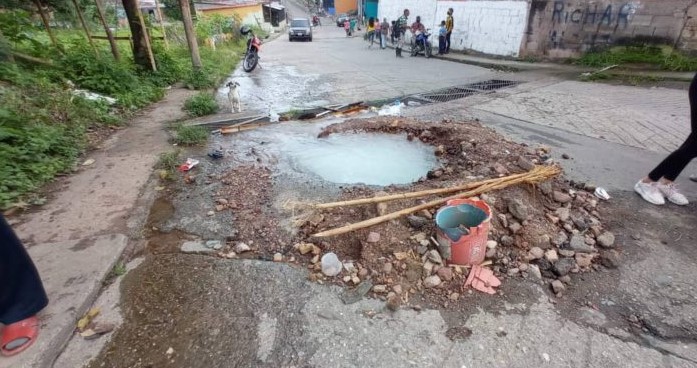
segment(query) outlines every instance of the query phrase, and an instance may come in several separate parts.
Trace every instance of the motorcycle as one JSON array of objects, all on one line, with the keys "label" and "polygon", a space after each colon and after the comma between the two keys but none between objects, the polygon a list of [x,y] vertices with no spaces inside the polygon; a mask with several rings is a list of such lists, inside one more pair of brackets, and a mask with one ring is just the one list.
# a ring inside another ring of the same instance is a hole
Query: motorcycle
[{"label": "motorcycle", "polygon": [[262,42],[260,38],[256,36],[250,27],[244,26],[240,29],[242,35],[248,36],[247,42],[247,46],[245,54],[243,58],[243,62],[242,66],[245,72],[249,72],[253,71],[258,64],[259,58],[258,54],[261,48]]},{"label": "motorcycle", "polygon": [[424,32],[416,32],[413,43],[411,49],[411,56],[416,56],[420,53],[424,54],[426,58],[430,58],[432,54],[432,45],[428,38],[432,35],[429,33],[430,29],[428,29]]}]

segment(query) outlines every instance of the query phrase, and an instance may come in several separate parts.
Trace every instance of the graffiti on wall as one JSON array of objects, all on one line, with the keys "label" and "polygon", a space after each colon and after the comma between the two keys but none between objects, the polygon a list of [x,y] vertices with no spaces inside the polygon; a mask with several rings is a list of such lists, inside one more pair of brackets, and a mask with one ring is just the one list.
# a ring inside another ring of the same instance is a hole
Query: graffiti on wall
[{"label": "graffiti on wall", "polygon": [[630,21],[630,16],[635,12],[635,7],[629,3],[618,5],[609,4],[604,9],[596,4],[592,6],[589,5],[584,8],[575,8],[567,7],[564,1],[558,0],[554,2],[552,18],[552,24],[567,23],[572,23],[584,25],[589,24],[603,26],[627,27]]}]

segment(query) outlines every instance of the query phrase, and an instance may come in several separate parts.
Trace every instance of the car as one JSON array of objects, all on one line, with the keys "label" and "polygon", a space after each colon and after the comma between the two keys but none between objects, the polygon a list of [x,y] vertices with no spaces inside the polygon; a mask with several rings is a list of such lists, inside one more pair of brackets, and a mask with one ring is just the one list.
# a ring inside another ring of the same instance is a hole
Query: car
[{"label": "car", "polygon": [[346,20],[350,20],[350,18],[347,14],[343,13],[337,16],[336,21],[337,27],[343,27]]},{"label": "car", "polygon": [[311,42],[313,35],[311,23],[309,19],[305,18],[295,18],[291,20],[291,21],[288,33],[289,37],[289,42],[298,39],[307,40]]}]

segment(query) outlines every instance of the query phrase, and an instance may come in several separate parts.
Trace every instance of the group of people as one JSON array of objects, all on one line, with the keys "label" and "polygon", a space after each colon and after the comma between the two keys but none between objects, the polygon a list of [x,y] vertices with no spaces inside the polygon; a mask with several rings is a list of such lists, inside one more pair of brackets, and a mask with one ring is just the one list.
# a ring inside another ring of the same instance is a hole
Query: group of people
[{"label": "group of people", "polygon": [[[387,39],[390,38],[392,43],[395,47],[397,57],[402,57],[402,50],[404,46],[406,31],[408,30],[415,35],[426,32],[426,28],[421,21],[421,17],[417,16],[415,22],[410,25],[408,23],[410,13],[409,9],[404,9],[403,13],[397,20],[390,22],[385,17],[381,23],[378,19],[371,17],[368,19],[366,32],[370,48],[375,42],[379,43],[381,49],[385,49],[387,45]],[[454,26],[453,9],[449,7],[445,20],[441,21],[439,31],[439,48],[438,55],[450,53],[451,37]],[[350,25],[345,22],[345,27],[347,30],[347,35],[350,35],[351,31]]]}]

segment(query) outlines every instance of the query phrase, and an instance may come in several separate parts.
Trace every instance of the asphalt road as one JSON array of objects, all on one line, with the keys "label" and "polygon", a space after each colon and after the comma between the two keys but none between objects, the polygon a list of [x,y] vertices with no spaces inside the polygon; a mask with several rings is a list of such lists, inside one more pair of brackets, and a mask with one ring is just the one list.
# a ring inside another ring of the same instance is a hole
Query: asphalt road
[{"label": "asphalt road", "polygon": [[[697,271],[693,246],[695,217],[690,208],[660,210],[646,207],[622,187],[634,175],[626,169],[629,162],[648,164],[660,158],[659,154],[615,144],[547,126],[541,126],[476,108],[478,103],[490,102],[475,99],[412,109],[408,114],[427,119],[474,117],[516,139],[553,145],[555,156],[566,150],[579,159],[564,164],[577,179],[600,181],[615,169],[621,179],[610,180],[617,203],[609,211],[619,239],[625,242],[625,258],[619,270],[591,275],[564,301],[552,303],[541,285],[511,282],[503,290],[525,290],[527,297],[513,304],[507,303],[466,315],[437,310],[390,312],[380,300],[365,300],[348,306],[338,298],[341,290],[308,282],[305,270],[278,263],[255,261],[231,261],[202,256],[171,254],[146,257],[142,264],[125,278],[123,300],[125,323],[91,367],[192,367],[524,367],[697,367],[695,290],[693,285]],[[240,92],[246,108],[279,110],[329,102],[338,103],[389,98],[493,78],[531,80],[536,76],[506,74],[471,66],[419,57],[396,59],[393,50],[369,49],[361,37],[347,38],[339,27],[326,23],[316,30],[313,42],[290,42],[283,36],[263,46],[261,68],[249,74],[238,71],[232,76],[243,84]],[[638,316],[646,327],[637,333],[628,327],[631,316]],[[466,326],[473,335],[456,337],[452,332]],[[288,3],[295,17],[301,12],[293,3]],[[588,164],[600,160],[603,170]],[[596,308],[580,308],[588,304]]]}]

